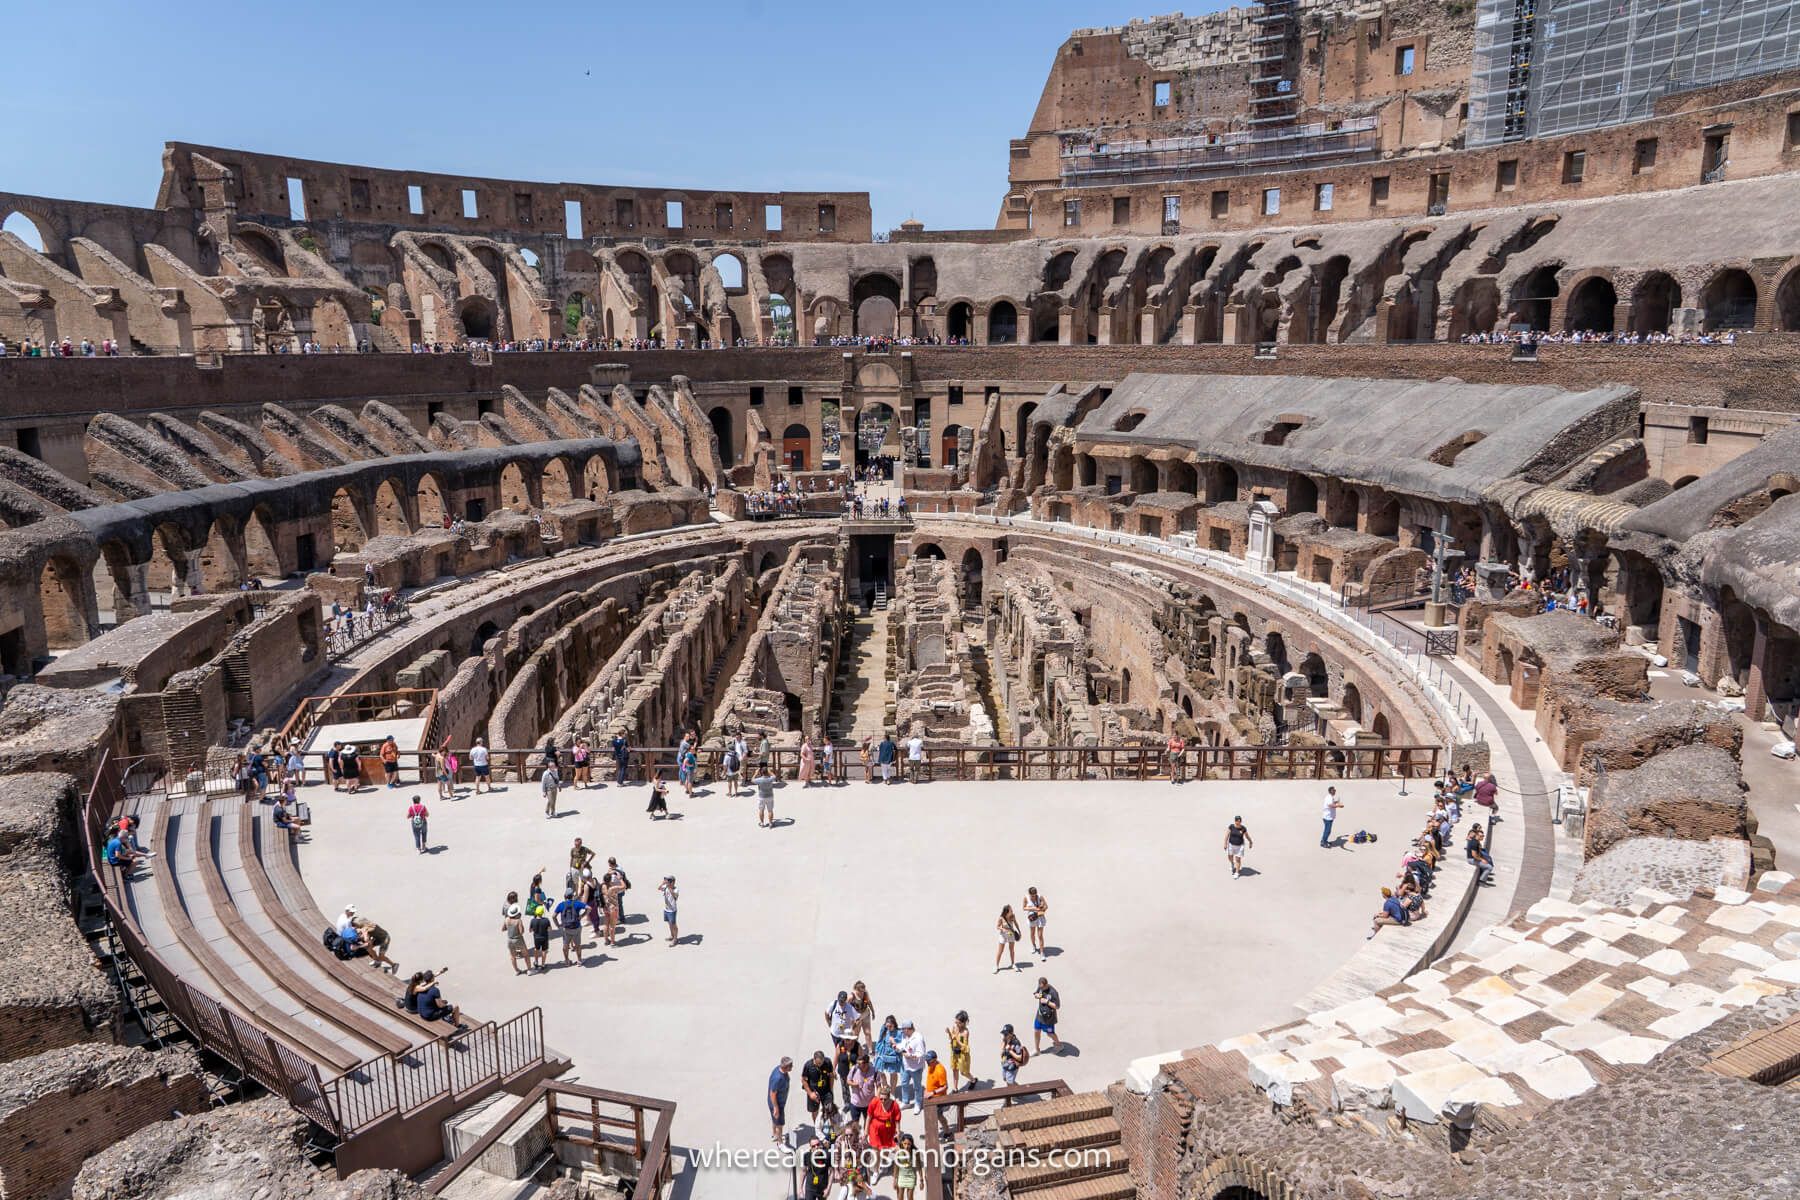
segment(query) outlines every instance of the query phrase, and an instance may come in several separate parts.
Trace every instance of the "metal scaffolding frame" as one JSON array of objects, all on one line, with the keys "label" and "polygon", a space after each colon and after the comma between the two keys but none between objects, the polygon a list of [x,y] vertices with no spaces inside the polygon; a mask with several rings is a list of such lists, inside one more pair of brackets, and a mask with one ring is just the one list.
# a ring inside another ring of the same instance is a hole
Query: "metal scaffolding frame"
[{"label": "metal scaffolding frame", "polygon": [[1644,119],[1665,94],[1800,66],[1800,0],[1479,0],[1470,105],[1469,144],[1486,145],[1527,137],[1550,136]]}]

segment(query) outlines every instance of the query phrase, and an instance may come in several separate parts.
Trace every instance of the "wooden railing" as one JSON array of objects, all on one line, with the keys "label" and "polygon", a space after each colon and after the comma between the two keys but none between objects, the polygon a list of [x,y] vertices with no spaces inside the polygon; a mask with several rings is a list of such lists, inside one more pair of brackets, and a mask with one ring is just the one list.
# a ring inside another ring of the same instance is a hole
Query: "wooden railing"
[{"label": "wooden railing", "polygon": [[[1209,746],[1189,748],[1177,760],[1162,746],[1055,746],[941,745],[925,747],[919,764],[907,762],[903,745],[893,769],[897,780],[1166,780],[1177,766],[1185,780],[1346,779],[1425,779],[1437,776],[1442,746]],[[677,747],[644,747],[628,750],[625,780],[640,783],[659,776],[674,782],[676,772]],[[531,750],[490,750],[490,767],[495,778],[535,781],[544,764],[542,748]],[[866,775],[856,745],[836,746],[831,782],[863,781]],[[767,765],[778,778],[796,779],[801,765],[798,747],[776,747],[769,750]],[[595,781],[615,781],[619,770],[609,748],[592,751],[589,763]],[[721,749],[697,749],[696,766],[703,781],[722,778]],[[566,746],[557,755],[563,786],[571,783],[573,761]],[[460,782],[474,778],[466,749],[457,751]],[[753,748],[742,774],[747,782],[760,768]],[[821,755],[815,762],[815,778],[826,779]],[[881,778],[871,749],[870,774]],[[428,755],[413,755],[413,762],[428,761]]]},{"label": "wooden railing", "polygon": [[[553,1148],[558,1142],[580,1147],[597,1158],[607,1152],[628,1155],[637,1168],[632,1200],[657,1200],[674,1180],[670,1143],[675,1102],[604,1090],[570,1082],[548,1080],[540,1083],[494,1125],[483,1137],[445,1168],[427,1187],[435,1195],[443,1195],[502,1138],[541,1104],[544,1110],[541,1120]],[[610,1129],[623,1136],[607,1134]]]},{"label": "wooden railing", "polygon": [[380,720],[379,713],[392,710],[399,703],[410,702],[429,730],[434,721],[437,690],[428,688],[408,688],[380,692],[348,693],[309,697],[301,701],[277,735],[289,746],[303,746],[317,729],[325,725]]},{"label": "wooden railing", "polygon": [[322,1079],[316,1063],[262,1029],[230,1001],[218,999],[177,976],[146,943],[125,899],[119,870],[103,862],[108,830],[130,796],[163,796],[167,766],[156,756],[125,758],[105,752],[83,805],[83,834],[88,861],[117,939],[178,1023],[201,1045],[280,1097],[326,1131],[344,1140],[382,1121],[441,1099],[467,1097],[522,1074],[545,1060],[541,1010],[534,1007],[501,1024],[490,1023],[450,1033],[424,1045],[365,1061],[330,1079]]},{"label": "wooden railing", "polygon": [[993,1112],[970,1113],[971,1109],[997,1105],[1002,1108],[1043,1099],[1071,1095],[1071,1090],[1063,1080],[1057,1079],[1033,1084],[1018,1084],[968,1091],[960,1091],[927,1099],[924,1116],[924,1144],[926,1169],[923,1173],[925,1200],[948,1200],[956,1195],[957,1156],[944,1144],[944,1132],[954,1135],[991,1117]]}]

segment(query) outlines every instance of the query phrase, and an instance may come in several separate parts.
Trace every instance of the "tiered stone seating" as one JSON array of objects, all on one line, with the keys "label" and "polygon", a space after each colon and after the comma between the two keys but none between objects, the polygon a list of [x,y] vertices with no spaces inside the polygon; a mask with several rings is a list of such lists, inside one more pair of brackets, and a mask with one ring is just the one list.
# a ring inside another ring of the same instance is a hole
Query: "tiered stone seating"
[{"label": "tiered stone seating", "polygon": [[132,802],[158,858],[149,870],[119,882],[120,896],[149,947],[182,982],[219,1000],[318,1069],[324,1080],[344,1074],[343,1087],[379,1090],[397,1057],[446,1035],[451,1027],[426,1021],[395,1006],[402,984],[359,959],[340,961],[321,944],[327,922],[300,877],[287,832],[275,828],[271,811],[232,797],[195,796],[145,797]]}]

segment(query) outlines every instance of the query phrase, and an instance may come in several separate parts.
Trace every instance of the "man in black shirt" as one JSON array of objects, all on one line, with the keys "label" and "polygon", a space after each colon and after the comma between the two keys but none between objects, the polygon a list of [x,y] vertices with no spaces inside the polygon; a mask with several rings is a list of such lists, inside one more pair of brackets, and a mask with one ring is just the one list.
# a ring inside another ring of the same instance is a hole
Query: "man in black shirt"
[{"label": "man in black shirt", "polygon": [[829,1095],[834,1081],[833,1066],[823,1051],[815,1051],[811,1058],[802,1069],[802,1084],[809,1116],[816,1117],[822,1104],[830,1105],[830,1101],[821,1098]]}]

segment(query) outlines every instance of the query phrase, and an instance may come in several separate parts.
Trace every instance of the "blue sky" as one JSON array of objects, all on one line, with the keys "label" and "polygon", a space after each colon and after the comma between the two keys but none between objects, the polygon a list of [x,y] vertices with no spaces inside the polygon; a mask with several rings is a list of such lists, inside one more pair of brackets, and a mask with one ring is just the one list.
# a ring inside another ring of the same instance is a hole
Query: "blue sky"
[{"label": "blue sky", "polygon": [[870,4],[764,0],[567,4],[320,2],[303,5],[218,4],[203,0],[163,6],[102,1],[8,23],[0,102],[10,116],[0,190],[147,206],[154,202],[163,140],[181,140],[368,165],[534,180],[709,187],[869,190],[879,230],[914,216],[934,228],[991,227],[1004,192],[1008,139],[1024,134],[1055,49],[1074,28],[1117,23],[1173,5],[1113,0]]}]

